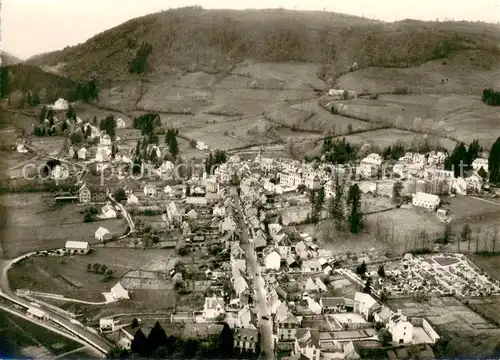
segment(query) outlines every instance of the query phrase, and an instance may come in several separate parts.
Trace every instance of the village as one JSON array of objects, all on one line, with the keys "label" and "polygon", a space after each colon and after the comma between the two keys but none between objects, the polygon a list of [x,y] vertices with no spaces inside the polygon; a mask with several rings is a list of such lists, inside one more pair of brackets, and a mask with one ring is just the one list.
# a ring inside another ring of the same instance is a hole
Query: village
[{"label": "village", "polygon": [[[488,297],[500,294],[500,284],[461,253],[452,251],[436,234],[412,247],[405,243],[404,250],[390,256],[371,249],[352,253],[338,252],[316,233],[310,234],[301,227],[320,222],[334,222],[327,205],[357,187],[362,197],[381,204],[363,210],[365,215],[387,211],[405,211],[434,219],[444,230],[454,215],[443,200],[469,196],[494,199],[487,182],[488,160],[480,153],[472,162],[472,169],[444,170],[447,152],[434,150],[424,153],[406,151],[398,160],[386,160],[381,154],[368,152],[358,160],[335,165],[327,161],[311,162],[264,156],[265,148],[260,147],[252,157],[210,149],[198,140],[192,145],[210,159],[179,166],[168,145],[139,143],[123,151],[118,134],[75,117],[68,125],[91,142],[72,143],[66,154],[53,163],[49,173],[51,181],[74,182],[73,191],[56,194],[54,201],[59,204],[76,203],[85,208],[85,222],[96,222],[95,241],[88,242],[69,240],[58,249],[36,251],[23,257],[86,256],[106,248],[159,249],[176,252],[160,272],[138,268],[116,279],[106,269],[100,273],[114,281],[97,303],[133,302],[135,294],[145,289],[189,295],[192,290],[205,289],[203,303],[190,308],[188,299],[182,309],[171,312],[167,322],[183,324],[185,336],[206,339],[221,332],[225,323],[232,329],[234,350],[250,356],[266,353],[266,358],[349,359],[371,358],[382,351],[391,359],[444,356],[436,352],[442,342],[441,323],[436,325],[424,310],[416,314],[391,304],[392,300],[422,303],[432,298],[453,297],[464,303],[469,297]],[[102,335],[121,349],[133,350],[136,330],[150,331],[136,319],[142,316],[108,315],[99,319],[98,328]],[[99,224],[100,219],[124,218],[128,224],[128,232],[118,236]],[[34,290],[17,290],[18,295],[31,300],[66,299],[71,302],[71,297]],[[46,321],[51,318],[37,307],[31,307],[27,314]],[[61,98],[52,108],[66,112],[71,105]],[[136,161],[140,146],[152,161]],[[119,117],[113,126],[120,130],[128,127],[127,122]],[[25,152],[31,145],[19,143],[16,151]]]}]

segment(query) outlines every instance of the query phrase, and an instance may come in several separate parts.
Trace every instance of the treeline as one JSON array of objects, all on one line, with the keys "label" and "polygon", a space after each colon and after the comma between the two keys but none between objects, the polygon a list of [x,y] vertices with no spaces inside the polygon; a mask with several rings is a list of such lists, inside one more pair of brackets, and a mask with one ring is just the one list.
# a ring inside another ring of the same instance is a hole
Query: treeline
[{"label": "treeline", "polygon": [[228,158],[226,152],[223,150],[216,149],[213,153],[211,150],[205,162],[205,166],[206,172],[210,174],[210,170],[211,170],[213,166],[222,164],[226,162],[227,162]]},{"label": "treeline", "polygon": [[496,91],[492,89],[485,89],[483,92],[482,96],[482,100],[485,104],[493,106],[500,106],[500,91]]},{"label": "treeline", "polygon": [[325,139],[323,143],[321,152],[324,157],[324,160],[335,164],[345,164],[355,160],[357,155],[357,148],[353,146],[343,138],[340,140],[334,140],[331,135]]},{"label": "treeline", "polygon": [[[467,149],[464,143],[457,144],[452,154],[445,159],[444,168],[447,170],[453,170],[455,177],[464,177],[464,171],[471,169],[472,163],[482,152],[483,150],[479,144],[478,140],[474,140]],[[484,169],[482,169],[482,176],[486,178],[486,173]]]},{"label": "treeline", "polygon": [[226,359],[235,358],[235,352],[233,346],[233,332],[230,328],[227,323],[224,323],[222,331],[219,335],[211,336],[207,340],[189,339],[186,340],[178,338],[172,335],[168,336],[158,320],[147,337],[139,327],[138,321],[134,319],[132,326],[137,329],[135,332],[130,351],[119,349],[115,349],[108,353],[107,358],[112,359],[121,359],[133,357],[164,359]]}]

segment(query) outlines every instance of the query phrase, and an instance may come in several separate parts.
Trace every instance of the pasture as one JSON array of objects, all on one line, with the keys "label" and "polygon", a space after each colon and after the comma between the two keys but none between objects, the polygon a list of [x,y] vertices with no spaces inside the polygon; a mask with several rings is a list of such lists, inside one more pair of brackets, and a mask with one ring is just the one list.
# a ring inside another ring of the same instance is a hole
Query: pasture
[{"label": "pasture", "polygon": [[[170,259],[174,251],[164,250],[141,250],[122,248],[104,248],[95,248],[89,255],[81,256],[57,257],[32,257],[14,266],[9,272],[9,279],[13,287],[17,289],[29,289],[33,291],[48,292],[76,299],[98,302],[105,300],[101,292],[107,292],[129,271],[138,269],[145,270],[163,272],[167,273]],[[87,266],[94,263],[105,265],[113,271],[113,278],[107,282],[103,282],[101,275],[88,271]]]},{"label": "pasture", "polygon": [[94,232],[101,226],[106,228],[114,235],[121,235],[126,231],[127,225],[125,219],[112,219],[87,223],[83,223],[83,212],[85,207],[75,204],[69,204],[61,206],[55,206],[52,194],[28,193],[18,193],[16,194],[4,194],[0,196],[0,200],[3,206],[4,225],[0,230],[0,249],[3,258],[12,258],[31,251],[63,247],[67,239],[95,243]]}]

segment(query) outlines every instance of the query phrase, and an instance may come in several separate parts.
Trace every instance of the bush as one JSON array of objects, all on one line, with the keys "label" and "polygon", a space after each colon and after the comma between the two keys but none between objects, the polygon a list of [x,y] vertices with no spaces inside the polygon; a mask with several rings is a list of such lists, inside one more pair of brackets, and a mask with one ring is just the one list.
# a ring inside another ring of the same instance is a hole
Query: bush
[{"label": "bush", "polygon": [[145,72],[147,68],[147,62],[148,58],[152,51],[152,45],[146,42],[142,42],[140,46],[136,53],[135,57],[129,63],[129,72],[132,73],[141,74]]},{"label": "bush", "polygon": [[492,89],[485,89],[483,92],[482,96],[482,100],[485,104],[493,106],[500,106],[500,91],[496,91]]}]

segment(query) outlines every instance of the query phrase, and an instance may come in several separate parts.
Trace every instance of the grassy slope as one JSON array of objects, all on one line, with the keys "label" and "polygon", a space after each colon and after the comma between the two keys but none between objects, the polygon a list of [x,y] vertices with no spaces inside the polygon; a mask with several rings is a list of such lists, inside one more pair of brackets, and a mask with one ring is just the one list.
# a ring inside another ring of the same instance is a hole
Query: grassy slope
[{"label": "grassy slope", "polygon": [[442,58],[464,49],[472,49],[498,53],[497,43],[500,38],[500,32],[491,25],[478,23],[428,23],[416,21],[404,21],[397,23],[382,23],[367,19],[325,12],[299,12],[284,10],[251,11],[205,10],[194,8],[184,8],[149,15],[131,20],[119,26],[99,34],[82,44],[59,51],[37,56],[28,60],[30,64],[55,66],[60,63],[67,63],[63,70],[70,77],[78,79],[97,73],[102,82],[106,79],[129,79],[127,62],[133,58],[137,45],[132,47],[132,42],[148,41],[154,47],[149,62],[150,73],[162,73],[174,68],[212,72],[223,72],[243,59],[253,59],[263,61],[301,61],[335,65],[332,74],[345,72],[348,66],[355,61],[363,68],[368,66],[403,67],[420,64],[431,59]]},{"label": "grassy slope", "polygon": [[4,66],[16,64],[22,62],[22,60],[4,51],[2,51],[1,53],[0,51],[1,64]]}]

